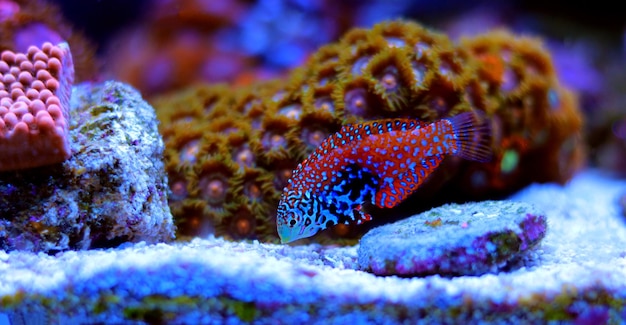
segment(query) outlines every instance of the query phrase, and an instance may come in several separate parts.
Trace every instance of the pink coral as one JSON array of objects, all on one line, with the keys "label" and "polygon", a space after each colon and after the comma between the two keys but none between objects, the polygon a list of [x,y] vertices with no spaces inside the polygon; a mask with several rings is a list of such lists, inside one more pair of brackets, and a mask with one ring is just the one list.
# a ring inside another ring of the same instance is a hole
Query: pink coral
[{"label": "pink coral", "polygon": [[0,55],[0,153],[0,171],[23,169],[61,162],[71,157],[69,137],[69,103],[74,74],[72,57],[67,43],[53,44],[47,42],[40,48],[33,46],[29,47],[27,53],[17,53],[7,50]]}]

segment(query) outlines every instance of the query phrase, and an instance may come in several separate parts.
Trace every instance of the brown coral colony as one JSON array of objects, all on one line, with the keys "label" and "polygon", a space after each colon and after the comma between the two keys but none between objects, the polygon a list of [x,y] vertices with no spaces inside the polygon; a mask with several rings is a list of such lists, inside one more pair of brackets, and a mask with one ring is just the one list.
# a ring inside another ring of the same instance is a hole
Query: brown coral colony
[{"label": "brown coral colony", "polygon": [[[566,181],[581,164],[581,119],[575,99],[568,90],[559,85],[549,55],[537,40],[499,31],[464,39],[456,44],[443,35],[406,21],[394,21],[377,24],[371,29],[353,29],[338,42],[324,46],[306,63],[283,79],[232,89],[210,85],[201,85],[173,96],[157,98],[153,103],[161,120],[161,133],[186,138],[190,134],[189,125],[195,125],[203,131],[203,139],[192,165],[198,165],[204,156],[219,152],[233,167],[229,175],[222,173],[221,183],[212,185],[216,192],[205,189],[211,182],[199,184],[193,173],[186,174],[191,196],[179,202],[187,208],[175,210],[176,217],[183,221],[197,203],[194,191],[217,193],[226,188],[232,197],[225,199],[225,212],[216,217],[206,216],[218,235],[234,238],[253,238],[272,241],[277,240],[274,217],[277,201],[295,166],[343,124],[384,117],[407,117],[429,121],[471,110],[482,110],[493,131],[492,151],[494,159],[488,163],[450,161],[435,172],[428,185],[439,200],[483,199],[515,190],[535,181]],[[172,122],[181,107],[202,107],[209,98],[212,110],[192,115],[194,120],[182,126]],[[317,236],[313,240],[336,241],[338,237],[359,235],[352,226],[345,226],[326,236]],[[238,129],[225,135],[210,127],[216,118],[237,121],[232,126]],[[176,157],[182,148],[173,141],[167,141],[167,157]],[[173,161],[168,164],[169,175],[176,176],[187,167]],[[418,193],[408,203],[416,203],[415,210],[424,209],[430,200],[421,200]],[[232,143],[233,133],[246,135]],[[194,229],[182,228],[181,232],[194,233]],[[563,155],[573,158],[563,164]],[[445,186],[450,186],[455,191],[443,191]],[[214,144],[205,143],[209,138]]]}]

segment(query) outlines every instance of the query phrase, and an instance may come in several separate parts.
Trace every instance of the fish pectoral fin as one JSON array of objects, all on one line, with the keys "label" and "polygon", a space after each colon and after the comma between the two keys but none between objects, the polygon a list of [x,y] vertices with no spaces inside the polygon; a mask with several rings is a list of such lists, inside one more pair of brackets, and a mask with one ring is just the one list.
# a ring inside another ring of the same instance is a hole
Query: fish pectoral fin
[{"label": "fish pectoral fin", "polygon": [[353,209],[355,213],[356,216],[355,221],[356,219],[356,224],[359,225],[363,223],[364,222],[371,221],[372,219],[371,215],[363,210],[363,206],[360,204]]},{"label": "fish pectoral fin", "polygon": [[428,159],[422,166],[417,166],[415,169],[411,169],[394,176],[384,177],[376,193],[374,204],[378,207],[383,208],[393,208],[409,197],[423,182],[428,176],[439,164],[444,159],[440,156],[433,156],[432,159]]},{"label": "fish pectoral fin", "polygon": [[402,187],[398,180],[394,181],[390,180],[388,181],[383,181],[379,187],[376,193],[375,200],[375,206],[382,208],[390,208],[394,207],[404,200],[410,193],[407,193],[404,187]]}]

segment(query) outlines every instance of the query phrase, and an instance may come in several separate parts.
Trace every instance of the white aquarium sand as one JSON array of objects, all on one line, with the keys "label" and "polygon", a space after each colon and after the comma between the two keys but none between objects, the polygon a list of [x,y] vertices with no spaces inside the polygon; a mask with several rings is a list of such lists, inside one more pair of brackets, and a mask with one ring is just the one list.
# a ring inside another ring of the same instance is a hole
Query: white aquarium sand
[{"label": "white aquarium sand", "polygon": [[443,277],[436,275],[419,278],[381,277],[357,270],[357,247],[335,248],[314,245],[294,247],[269,244],[228,242],[218,238],[196,239],[189,243],[148,245],[140,243],[114,249],[59,253],[55,256],[22,252],[0,253],[0,324],[19,324],[24,320],[35,320],[50,323],[197,323],[234,324],[252,322],[263,324],[330,323],[414,323],[420,320],[430,323],[509,323],[558,321],[568,323],[626,322],[626,224],[618,202],[619,195],[626,193],[626,182],[594,171],[585,171],[565,186],[550,184],[532,185],[510,199],[531,203],[545,212],[548,222],[548,231],[543,241],[523,258],[521,267],[505,272],[475,276]]}]

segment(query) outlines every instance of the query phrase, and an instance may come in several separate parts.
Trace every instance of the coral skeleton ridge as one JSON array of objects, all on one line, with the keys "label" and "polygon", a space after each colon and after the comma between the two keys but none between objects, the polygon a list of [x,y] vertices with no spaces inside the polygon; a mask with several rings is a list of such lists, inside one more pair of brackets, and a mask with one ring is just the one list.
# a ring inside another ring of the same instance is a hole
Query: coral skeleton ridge
[{"label": "coral skeleton ridge", "polygon": [[7,50],[3,51],[0,57],[0,151],[2,155],[0,159],[0,171],[4,171],[36,167],[61,162],[69,158],[71,154],[69,131],[69,103],[74,74],[71,52],[67,43],[53,44],[47,42],[40,48],[33,46],[29,47],[27,53],[17,53]]},{"label": "coral skeleton ridge", "polygon": [[[378,24],[370,29],[353,29],[336,42],[323,46],[304,64],[283,78],[243,87],[230,88],[226,85],[200,85],[153,100],[166,146],[166,166],[172,191],[170,205],[182,235],[213,233],[231,238],[255,238],[264,241],[277,241],[276,208],[280,194],[296,166],[318,147],[325,138],[338,131],[342,125],[384,118],[407,118],[430,122],[468,111],[482,111],[493,133],[490,147],[493,157],[490,162],[473,162],[455,158],[446,159],[415,194],[397,209],[407,215],[429,208],[437,202],[489,198],[516,190],[533,182],[566,182],[583,163],[583,149],[581,136],[582,120],[576,99],[570,91],[559,84],[549,54],[538,39],[515,35],[506,31],[495,31],[453,43],[447,36],[408,21],[391,21]],[[354,238],[366,228],[343,225],[315,238],[319,241]]]}]

